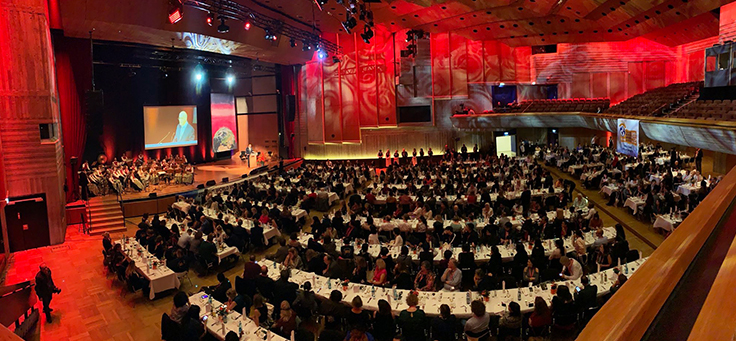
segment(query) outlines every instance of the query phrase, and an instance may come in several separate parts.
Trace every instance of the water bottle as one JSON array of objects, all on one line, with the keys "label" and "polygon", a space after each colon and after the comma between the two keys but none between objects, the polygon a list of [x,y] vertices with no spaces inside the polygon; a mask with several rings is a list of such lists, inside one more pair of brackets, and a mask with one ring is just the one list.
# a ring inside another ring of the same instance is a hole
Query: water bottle
[{"label": "water bottle", "polygon": [[373,285],[371,285],[371,296],[374,297],[375,297],[375,286]]},{"label": "water bottle", "polygon": [[517,300],[520,302],[521,302],[521,288],[519,288],[518,290],[517,288],[518,298]]},{"label": "water bottle", "polygon": [[238,324],[238,332],[239,338],[242,338],[243,334],[242,323],[242,321],[239,321]]},{"label": "water bottle", "polygon": [[628,275],[628,268],[627,264],[624,264],[624,274],[627,275]]},{"label": "water bottle", "polygon": [[466,301],[469,306],[471,303],[471,295],[469,290],[466,295]]},{"label": "water bottle", "polygon": [[329,279],[327,282],[328,285],[328,289],[331,289],[332,287],[331,282]]}]

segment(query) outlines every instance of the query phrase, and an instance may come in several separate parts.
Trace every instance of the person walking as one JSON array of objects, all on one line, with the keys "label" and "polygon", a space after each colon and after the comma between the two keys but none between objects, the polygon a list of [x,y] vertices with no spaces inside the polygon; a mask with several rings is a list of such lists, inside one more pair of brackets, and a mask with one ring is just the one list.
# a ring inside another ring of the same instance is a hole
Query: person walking
[{"label": "person walking", "polygon": [[51,322],[52,318],[50,313],[54,310],[50,308],[50,303],[52,299],[52,295],[60,293],[62,290],[55,286],[50,270],[44,262],[39,267],[39,271],[35,277],[36,287],[35,285],[35,290],[38,297],[43,303],[43,311],[46,315],[47,322]]}]

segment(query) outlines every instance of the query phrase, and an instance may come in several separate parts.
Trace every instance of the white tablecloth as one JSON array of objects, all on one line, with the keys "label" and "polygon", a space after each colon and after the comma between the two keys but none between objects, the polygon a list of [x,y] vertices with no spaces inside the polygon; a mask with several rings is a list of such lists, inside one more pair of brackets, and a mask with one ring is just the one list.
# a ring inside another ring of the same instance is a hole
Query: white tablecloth
[{"label": "white tablecloth", "polygon": [[[174,272],[165,266],[161,261],[151,254],[134,239],[130,238],[126,244],[121,240],[116,242],[121,244],[128,259],[134,261],[138,272],[148,280],[150,289],[149,297],[152,301],[155,298],[155,294],[161,292],[172,289],[178,289],[180,285],[180,281]],[[158,263],[156,269],[149,269],[148,264],[149,259]],[[139,257],[137,250],[142,249],[141,255]],[[125,250],[132,250],[129,255]]]},{"label": "white tablecloth", "polygon": [[191,206],[189,203],[182,201],[178,201],[171,205],[175,208],[181,211],[186,214],[187,214]]},{"label": "white tablecloth", "polygon": [[640,206],[644,206],[645,202],[644,200],[638,197],[628,197],[624,205],[624,207],[632,208],[633,214],[637,214],[639,205]]},{"label": "white tablecloth", "polygon": [[686,196],[688,196],[691,192],[700,190],[700,185],[688,184],[683,184],[678,187],[677,192]]},{"label": "white tablecloth", "polygon": [[[190,304],[199,306],[201,309],[200,316],[209,315],[205,325],[207,332],[220,340],[224,340],[228,332],[232,331],[238,334],[240,325],[243,331],[243,336],[240,340],[254,341],[266,339],[278,341],[285,341],[288,340],[261,327],[256,327],[255,323],[249,318],[236,312],[232,311],[228,314],[227,323],[220,322],[219,318],[214,316],[207,311],[207,307],[208,299],[204,293],[200,292],[189,297]],[[215,309],[223,303],[213,300],[212,305]]]},{"label": "white tablecloth", "polygon": [[606,186],[602,187],[601,192],[607,194],[605,195],[609,196],[614,192],[618,191],[619,188],[616,186],[608,185],[610,186]]},{"label": "white tablecloth", "polygon": [[[327,300],[332,290],[340,290],[343,294],[343,301],[348,304],[356,295],[360,296],[363,302],[363,308],[374,311],[378,309],[377,305],[380,298],[388,301],[394,313],[397,314],[408,307],[405,301],[409,290],[396,290],[399,299],[393,299],[394,290],[352,283],[348,284],[347,290],[344,290],[339,280],[333,280],[311,273],[293,269],[290,281],[299,285],[309,280],[315,290],[315,294]],[[550,305],[553,296],[548,284],[545,291],[540,285],[524,288],[492,291],[487,302],[484,302],[489,313],[498,315],[507,309],[506,306],[513,300],[520,304],[523,313],[533,311],[533,303],[536,296],[543,297]],[[419,292],[419,307],[429,316],[439,316],[439,307],[443,304],[448,304],[455,315],[459,318],[469,318],[472,314],[470,310],[470,301],[481,298],[478,292]],[[599,273],[589,275],[590,285],[598,285],[598,296],[602,296],[608,293],[616,280],[613,268]],[[638,269],[646,259],[641,259],[622,266],[622,272],[628,276]],[[567,285],[574,293],[574,288],[581,285],[580,281],[571,281],[557,282],[558,285]],[[276,280],[279,275],[279,271],[269,271],[269,276]],[[261,260],[270,268],[274,266],[273,262],[268,260]],[[519,301],[519,289],[522,293]],[[280,270],[282,265],[277,265]]]},{"label": "white tablecloth", "polygon": [[[368,253],[375,258],[379,256],[382,247],[387,247],[391,256],[395,259],[400,253],[401,246],[390,246],[387,244],[373,244],[368,246]],[[444,250],[450,250],[455,258],[462,252],[462,247],[453,247],[447,245],[442,247],[437,246],[433,248],[434,260],[435,264],[443,260]],[[479,246],[472,250],[476,262],[487,262],[490,258],[490,247],[484,246]],[[511,261],[516,254],[516,250],[514,246],[499,245],[498,249],[504,261]],[[549,256],[555,248],[554,239],[543,240],[543,245],[545,250],[545,254]],[[596,239],[595,231],[584,233],[586,247],[592,246]],[[611,242],[615,237],[616,233],[613,227],[603,227],[604,234]],[[306,248],[311,235],[300,235],[298,239],[301,245]],[[566,250],[574,250],[573,239],[565,237],[564,241]],[[413,261],[419,261],[419,250],[411,250],[409,254]],[[524,242],[524,248],[530,256],[531,255],[533,243],[528,243]],[[334,240],[337,251],[344,245],[342,240]],[[351,243],[355,251],[360,250],[360,245]]]},{"label": "white tablecloth", "polygon": [[655,221],[653,225],[654,228],[659,228],[664,230],[670,232],[674,230],[675,226],[676,226],[683,221],[675,217],[671,217],[668,215],[657,215],[657,219]]}]

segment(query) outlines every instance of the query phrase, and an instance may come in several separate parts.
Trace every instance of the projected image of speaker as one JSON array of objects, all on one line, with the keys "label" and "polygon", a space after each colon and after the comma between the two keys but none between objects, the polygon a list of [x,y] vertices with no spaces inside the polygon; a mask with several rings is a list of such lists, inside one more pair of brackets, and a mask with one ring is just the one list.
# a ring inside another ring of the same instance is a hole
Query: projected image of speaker
[{"label": "projected image of speaker", "polygon": [[146,150],[165,148],[197,145],[197,107],[192,105],[190,106],[148,106],[144,107],[144,137]]}]

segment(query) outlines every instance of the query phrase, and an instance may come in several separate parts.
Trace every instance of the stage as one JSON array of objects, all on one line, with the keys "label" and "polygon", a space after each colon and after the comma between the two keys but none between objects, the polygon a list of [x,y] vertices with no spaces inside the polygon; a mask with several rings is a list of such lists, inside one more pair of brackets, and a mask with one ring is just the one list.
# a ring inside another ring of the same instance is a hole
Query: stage
[{"label": "stage", "polygon": [[[152,193],[156,193],[156,196],[161,197],[188,192],[196,189],[200,185],[204,185],[209,181],[213,180],[217,184],[221,184],[224,177],[228,177],[230,182],[240,180],[243,174],[250,174],[251,171],[260,167],[252,163],[250,167],[244,162],[238,159],[232,159],[194,165],[195,171],[193,184],[174,184],[176,183],[166,184],[152,185],[143,191],[136,191],[129,187],[120,197],[122,202],[144,199],[148,199]],[[279,164],[276,160],[265,164],[269,170]],[[284,160],[284,166],[291,165],[298,161],[297,159]],[[103,196],[103,198],[115,197],[115,193]]]}]

